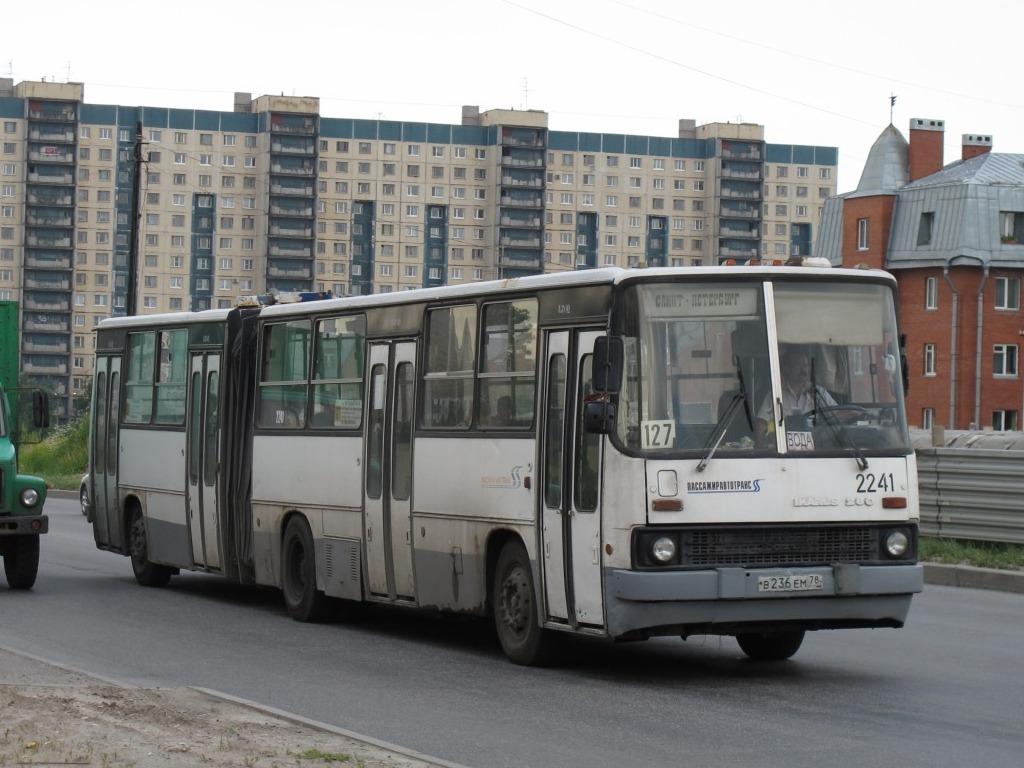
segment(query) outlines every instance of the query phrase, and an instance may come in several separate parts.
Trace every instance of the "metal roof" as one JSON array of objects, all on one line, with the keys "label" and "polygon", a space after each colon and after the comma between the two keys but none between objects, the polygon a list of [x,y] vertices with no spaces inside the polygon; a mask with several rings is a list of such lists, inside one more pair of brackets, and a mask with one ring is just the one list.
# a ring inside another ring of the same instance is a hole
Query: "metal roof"
[{"label": "metal roof", "polygon": [[883,194],[893,194],[906,185],[909,180],[909,144],[896,127],[890,123],[875,141],[869,153],[856,191],[845,196],[856,197]]}]

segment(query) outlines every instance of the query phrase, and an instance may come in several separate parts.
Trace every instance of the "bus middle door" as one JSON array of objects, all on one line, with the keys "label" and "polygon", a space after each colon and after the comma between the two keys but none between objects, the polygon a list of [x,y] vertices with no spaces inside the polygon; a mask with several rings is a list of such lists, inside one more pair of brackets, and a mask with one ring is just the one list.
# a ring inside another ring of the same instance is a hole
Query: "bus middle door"
[{"label": "bus middle door", "polygon": [[391,599],[412,599],[415,594],[413,568],[411,516],[412,454],[413,442],[416,343],[412,341],[372,344],[369,354],[369,385],[365,438],[364,482],[365,493],[364,532],[368,586],[370,594]]},{"label": "bus middle door", "polygon": [[215,569],[220,568],[220,552],[218,534],[217,498],[219,463],[218,448],[219,355],[197,353],[192,355],[190,379],[190,411],[187,434],[187,485],[188,519],[194,564]]},{"label": "bus middle door", "polygon": [[594,341],[602,333],[594,331],[556,331],[548,336],[542,447],[544,474],[542,529],[546,603],[549,618],[568,622],[572,626],[601,627],[604,623],[600,541],[601,519],[600,500],[601,436],[588,433],[583,429],[583,410],[586,397],[592,392],[592,352]]}]

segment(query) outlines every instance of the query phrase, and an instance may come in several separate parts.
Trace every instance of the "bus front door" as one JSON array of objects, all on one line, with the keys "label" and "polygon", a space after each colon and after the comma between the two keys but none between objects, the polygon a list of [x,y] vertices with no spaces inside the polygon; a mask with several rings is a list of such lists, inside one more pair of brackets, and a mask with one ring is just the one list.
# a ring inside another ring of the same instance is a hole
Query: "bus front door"
[{"label": "bus front door", "polygon": [[96,358],[96,367],[91,450],[91,473],[93,485],[90,490],[93,518],[94,537],[97,545],[121,552],[126,552],[123,526],[120,521],[118,493],[118,425],[121,358],[105,356]]},{"label": "bus front door", "polygon": [[372,344],[369,354],[369,389],[367,401],[364,476],[364,534],[368,588],[372,595],[389,599],[412,599],[415,594],[413,569],[411,515],[412,443],[414,423],[416,342],[404,342]]},{"label": "bus front door", "polygon": [[218,536],[217,496],[219,467],[218,444],[219,426],[218,422],[220,355],[194,352],[191,359],[189,394],[190,404],[187,434],[187,492],[188,510],[187,517],[190,534],[193,562],[197,566],[213,569],[220,569],[220,550]]},{"label": "bus front door", "polygon": [[542,441],[543,469],[542,527],[545,594],[549,620],[575,627],[600,627],[604,625],[600,544],[601,512],[600,508],[601,436],[583,431],[583,409],[586,398],[592,391],[592,352],[594,341],[601,333],[594,331],[556,331],[548,336]]}]

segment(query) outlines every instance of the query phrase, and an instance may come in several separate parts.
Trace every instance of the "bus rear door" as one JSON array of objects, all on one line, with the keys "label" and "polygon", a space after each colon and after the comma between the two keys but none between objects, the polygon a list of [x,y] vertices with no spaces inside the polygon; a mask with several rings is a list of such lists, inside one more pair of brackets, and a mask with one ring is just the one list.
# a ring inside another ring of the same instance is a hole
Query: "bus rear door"
[{"label": "bus rear door", "polygon": [[94,538],[98,546],[120,552],[125,551],[124,531],[120,521],[118,493],[118,426],[121,358],[112,356],[96,357],[96,368],[91,453],[93,486],[90,490],[92,497]]},{"label": "bus rear door", "polygon": [[542,508],[544,579],[548,618],[554,621],[594,628],[604,626],[601,575],[600,531],[601,527],[600,497],[601,436],[583,431],[583,408],[587,395],[592,392],[592,352],[594,341],[601,333],[594,331],[557,331],[548,335],[544,416],[542,423],[542,463],[544,474]]}]

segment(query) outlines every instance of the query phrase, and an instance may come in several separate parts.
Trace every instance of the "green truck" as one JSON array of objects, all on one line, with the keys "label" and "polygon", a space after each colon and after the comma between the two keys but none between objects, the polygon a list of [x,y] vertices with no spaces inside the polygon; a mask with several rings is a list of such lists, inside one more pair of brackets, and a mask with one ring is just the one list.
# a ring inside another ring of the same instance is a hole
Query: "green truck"
[{"label": "green truck", "polygon": [[[16,445],[19,434],[20,391],[18,387],[18,306],[16,302],[0,301],[0,551],[8,584],[13,589],[30,589],[36,581],[39,558],[39,536],[48,531],[48,517],[42,513],[47,489],[43,479],[18,473]],[[39,390],[32,393],[32,422],[39,429],[48,423],[47,397]]]}]

